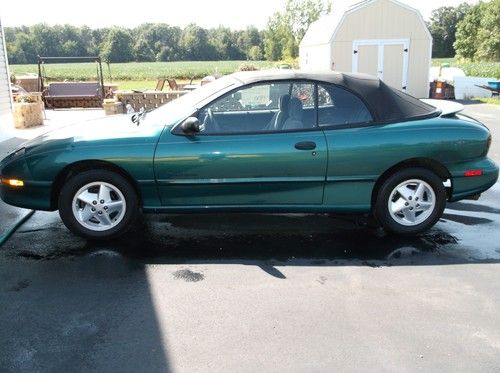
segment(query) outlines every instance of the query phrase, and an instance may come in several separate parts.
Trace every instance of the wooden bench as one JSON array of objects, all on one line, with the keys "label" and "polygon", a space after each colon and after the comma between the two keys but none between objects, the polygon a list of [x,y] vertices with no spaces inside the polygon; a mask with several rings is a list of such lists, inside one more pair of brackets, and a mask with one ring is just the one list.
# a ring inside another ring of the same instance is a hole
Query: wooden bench
[{"label": "wooden bench", "polygon": [[47,107],[52,108],[92,107],[101,107],[103,101],[102,88],[99,82],[58,82],[56,83],[50,83],[47,89],[44,93],[44,99]]}]

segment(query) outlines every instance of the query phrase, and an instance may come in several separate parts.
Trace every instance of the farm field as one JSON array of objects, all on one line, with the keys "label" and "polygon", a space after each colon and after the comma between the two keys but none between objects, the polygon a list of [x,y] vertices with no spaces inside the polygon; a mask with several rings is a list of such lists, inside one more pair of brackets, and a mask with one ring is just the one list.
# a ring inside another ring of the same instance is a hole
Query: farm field
[{"label": "farm field", "polygon": [[468,76],[493,77],[500,80],[500,61],[496,62],[477,62],[463,61],[452,58],[437,58],[432,60],[432,66],[438,66],[443,63],[447,63],[451,66],[461,68],[465,73]]},{"label": "farm field", "polygon": [[[180,83],[187,83],[199,81],[202,77],[215,74],[226,75],[239,70],[244,65],[252,65],[259,69],[272,68],[280,63],[265,61],[177,61],[175,62],[136,62],[124,63],[102,64],[104,78],[105,82],[118,84],[119,89],[130,90],[135,89],[139,90],[154,89],[158,78],[174,78]],[[96,80],[97,74],[97,65],[93,63],[76,63],[72,64],[45,64],[43,68],[43,74],[50,81],[83,81]],[[16,76],[37,74],[38,68],[36,64],[27,65],[9,65],[10,72]]]},{"label": "farm field", "polygon": [[[177,79],[180,83],[188,83],[193,79],[197,81],[207,75],[218,74],[223,75],[237,71],[244,65],[252,65],[260,69],[271,68],[278,66],[280,62],[260,61],[177,61],[175,62],[141,62],[121,63],[103,64],[103,74],[106,82],[118,84],[120,89],[134,89],[141,90],[154,88],[158,78],[168,77]],[[96,79],[96,65],[92,63],[78,63],[74,64],[45,64],[44,69],[44,75],[48,77],[50,81],[83,81]],[[494,77],[500,80],[500,62],[465,62],[450,58],[432,59],[433,66],[438,66],[443,62],[463,69],[467,75],[476,76]],[[10,72],[17,76],[37,73],[37,64],[28,65],[10,65]]]},{"label": "farm field", "polygon": [[[177,61],[175,62],[145,62],[113,63],[109,65],[103,62],[103,72],[105,80],[139,80],[146,81],[166,77],[180,79],[184,79],[201,78],[208,75],[217,74],[225,75],[239,70],[242,65],[252,65],[260,69],[274,67],[277,63],[266,61]],[[96,75],[96,64],[92,63],[76,63],[72,64],[44,64],[44,74],[52,80],[88,80],[95,79]],[[37,64],[29,65],[10,65],[10,71],[16,75],[33,74],[37,74]]]}]

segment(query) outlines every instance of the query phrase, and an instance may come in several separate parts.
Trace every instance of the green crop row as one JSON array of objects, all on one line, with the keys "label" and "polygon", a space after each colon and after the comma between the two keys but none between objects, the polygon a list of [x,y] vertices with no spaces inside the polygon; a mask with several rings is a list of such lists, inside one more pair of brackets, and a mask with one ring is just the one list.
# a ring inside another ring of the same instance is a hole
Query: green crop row
[{"label": "green crop row", "polygon": [[[259,69],[275,67],[275,63],[264,61],[188,61],[181,61],[179,62],[153,62],[131,63],[116,63],[109,65],[103,63],[102,67],[104,79],[108,81],[113,80],[153,80],[166,77],[180,79],[198,79],[208,75],[218,74],[223,75],[237,71],[244,65],[252,65]],[[93,63],[76,63],[72,64],[44,64],[42,74],[52,80],[72,80],[76,81],[95,80],[97,75],[97,65]],[[11,73],[17,76],[21,75],[37,73],[37,65],[10,65]]]},{"label": "green crop row", "polygon": [[[117,63],[109,65],[103,64],[103,73],[105,81],[122,81],[126,80],[137,81],[150,81],[166,77],[180,79],[199,79],[205,76],[216,74],[224,75],[237,71],[244,65],[252,65],[259,69],[270,68],[277,66],[275,62],[261,61],[181,61],[177,62],[153,62],[131,63]],[[95,80],[97,75],[97,66],[92,63],[76,63],[74,64],[46,64],[43,68],[43,75],[54,81],[72,80],[76,81]],[[473,62],[463,61],[447,58],[449,59],[434,59],[432,62],[435,67],[443,63],[463,69],[466,75],[471,76],[493,77],[500,80],[500,62]],[[11,73],[18,75],[37,74],[37,65],[10,65]]]},{"label": "green crop row", "polygon": [[457,60],[452,58],[445,58],[441,59],[433,59],[432,64],[437,67],[443,63],[446,63],[453,67],[457,67],[463,70],[467,76],[490,77],[500,79],[500,62],[474,62],[461,60]]}]

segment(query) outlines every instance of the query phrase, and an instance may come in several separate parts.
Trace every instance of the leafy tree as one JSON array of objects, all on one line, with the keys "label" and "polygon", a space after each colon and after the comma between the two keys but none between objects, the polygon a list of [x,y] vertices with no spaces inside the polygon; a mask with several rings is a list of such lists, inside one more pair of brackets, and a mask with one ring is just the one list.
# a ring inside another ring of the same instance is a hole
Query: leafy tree
[{"label": "leafy tree", "polygon": [[59,40],[58,55],[71,57],[74,56],[87,56],[87,48],[85,44],[87,40],[83,37],[82,32],[83,28],[79,28],[74,26],[69,25],[65,25],[61,26],[57,25],[52,28]]},{"label": "leafy tree", "polygon": [[478,32],[480,27],[481,21],[483,4],[479,4],[471,8],[468,13],[464,16],[463,20],[458,23],[456,34],[456,40],[454,44],[454,47],[458,56],[465,58],[474,59],[477,50],[478,42]]},{"label": "leafy tree", "polygon": [[164,61],[164,62],[176,60],[181,58],[175,58],[175,53],[172,49],[172,48],[168,46],[163,46],[165,47],[161,47],[160,51],[156,54],[156,61]]},{"label": "leafy tree", "polygon": [[228,28],[220,26],[218,28],[210,30],[209,35],[209,42],[215,50],[216,54],[216,59],[225,60],[235,60],[242,59],[246,57],[246,53],[238,48],[237,39],[237,34],[233,32]]},{"label": "leafy tree", "polygon": [[156,24],[150,28],[150,29],[145,35],[153,46],[153,48],[157,53],[157,61],[158,59],[158,53],[162,51],[164,53],[168,50],[168,56],[164,56],[168,59],[162,59],[162,61],[171,61],[180,60],[182,56],[181,57],[180,45],[179,45],[182,32],[182,29],[178,27],[172,27],[168,25],[164,24]]},{"label": "leafy tree", "polygon": [[248,58],[249,59],[253,61],[258,61],[263,59],[263,53],[261,49],[258,45],[253,45],[255,46],[250,47],[247,54]]},{"label": "leafy tree", "polygon": [[428,25],[429,30],[433,38],[433,57],[441,58],[444,57],[453,57],[455,54],[455,50],[453,46],[455,39],[455,34],[457,25],[464,17],[466,13],[470,10],[471,6],[465,2],[456,7],[446,6],[438,8],[432,11],[430,22]]},{"label": "leafy tree", "polygon": [[[254,54],[257,49],[252,47],[257,47],[262,55],[262,45],[263,33],[253,26],[248,26],[245,30],[241,30],[236,32],[236,41],[237,47],[242,55],[243,55],[248,59],[252,59],[249,54],[251,49],[253,48]],[[258,58],[262,60],[262,57]]]},{"label": "leafy tree", "polygon": [[223,26],[208,30],[193,24],[189,25],[184,29],[163,24],[146,23],[131,29],[115,27],[92,29],[86,26],[78,27],[70,25],[60,25],[50,26],[46,24],[39,24],[32,26],[9,27],[5,28],[5,39],[10,63],[36,63],[37,55],[48,56],[92,56],[101,55],[106,62],[148,61],[202,60],[219,59],[262,59],[263,47],[263,33],[254,27],[248,27],[244,30],[235,31]]},{"label": "leafy tree", "polygon": [[287,0],[286,6],[284,12],[276,12],[269,18],[264,37],[264,45],[265,55],[268,60],[276,60],[289,57],[294,58],[298,56],[298,47],[307,30],[311,23],[317,20],[321,16],[329,13],[331,9],[331,5],[328,1],[322,0]]},{"label": "leafy tree", "polygon": [[133,60],[132,42],[132,38],[129,31],[123,28],[113,27],[107,36],[103,46],[101,53],[105,61],[110,62],[127,62]]},{"label": "leafy tree", "polygon": [[7,50],[9,61],[9,63],[18,64],[28,64],[37,62],[37,52],[35,48],[33,40],[30,34],[22,33],[17,35],[14,43],[7,43]]},{"label": "leafy tree", "polygon": [[60,56],[66,56],[70,57],[75,56],[80,56],[84,54],[80,53],[80,48],[77,41],[71,40],[66,40],[62,45]]},{"label": "leafy tree", "polygon": [[479,46],[475,57],[480,60],[500,61],[500,0],[492,0],[484,6],[483,16],[481,19],[481,26],[478,33]]},{"label": "leafy tree", "polygon": [[142,61],[148,62],[152,62],[156,60],[156,56],[154,52],[151,48],[145,37],[142,34],[137,40],[133,48],[134,59],[139,62]]},{"label": "leafy tree", "polygon": [[206,30],[194,24],[189,24],[183,31],[179,43],[182,56],[188,60],[210,60],[215,58],[215,51],[212,45],[208,41],[208,35]]},{"label": "leafy tree", "polygon": [[323,15],[330,13],[331,9],[331,4],[329,1],[317,0],[288,0],[286,6],[286,13],[287,23],[290,28],[291,29],[297,43],[300,43],[311,23],[317,20]]},{"label": "leafy tree", "polygon": [[271,61],[275,61],[279,60],[283,58],[283,45],[285,45],[290,38],[293,38],[287,25],[284,16],[280,12],[276,12],[269,18],[268,22],[267,27],[264,34],[264,48],[265,58]]},{"label": "leafy tree", "polygon": [[60,38],[58,34],[58,30],[49,26],[45,24],[36,24],[30,28],[30,34],[36,54],[43,56],[57,56],[61,54],[61,49]]},{"label": "leafy tree", "polygon": [[470,10],[458,25],[457,29],[455,47],[457,52],[457,56],[473,60],[483,60],[500,61],[500,0],[493,0],[487,3],[480,3],[471,8]]}]

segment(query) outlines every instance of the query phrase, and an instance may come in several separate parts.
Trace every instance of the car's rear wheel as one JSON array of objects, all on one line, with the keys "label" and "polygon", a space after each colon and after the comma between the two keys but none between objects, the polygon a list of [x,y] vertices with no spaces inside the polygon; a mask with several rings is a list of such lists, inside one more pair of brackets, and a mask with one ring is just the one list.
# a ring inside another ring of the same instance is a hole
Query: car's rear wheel
[{"label": "car's rear wheel", "polygon": [[60,216],[65,225],[74,233],[89,239],[107,239],[116,237],[126,232],[133,224],[138,214],[138,205],[136,192],[130,183],[119,174],[107,170],[84,171],[70,178],[64,185],[60,194],[58,203]]},{"label": "car's rear wheel", "polygon": [[434,225],[442,215],[446,202],[446,192],[441,179],[435,174],[427,169],[419,168],[411,168],[397,172],[384,181],[378,192],[374,212],[377,219],[384,229],[393,233],[405,235],[417,234],[428,229]]}]

